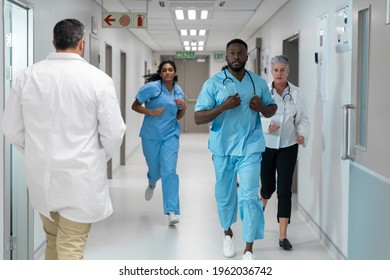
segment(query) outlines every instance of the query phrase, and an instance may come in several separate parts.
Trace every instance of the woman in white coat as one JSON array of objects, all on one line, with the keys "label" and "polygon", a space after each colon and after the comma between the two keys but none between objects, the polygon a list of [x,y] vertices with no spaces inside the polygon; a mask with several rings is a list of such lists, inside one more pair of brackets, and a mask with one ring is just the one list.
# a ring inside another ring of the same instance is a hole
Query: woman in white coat
[{"label": "woman in white coat", "polygon": [[278,206],[277,219],[280,229],[279,246],[286,250],[291,250],[292,246],[287,237],[287,227],[290,222],[291,211],[292,181],[297,159],[299,145],[305,145],[309,135],[310,126],[301,94],[296,86],[287,81],[289,73],[289,66],[287,57],[283,56],[277,56],[271,59],[271,71],[273,78],[273,82],[269,84],[269,89],[279,109],[271,119],[262,118],[265,139],[266,141],[266,149],[263,155],[261,166],[261,199],[264,208],[272,195],[277,189]]}]

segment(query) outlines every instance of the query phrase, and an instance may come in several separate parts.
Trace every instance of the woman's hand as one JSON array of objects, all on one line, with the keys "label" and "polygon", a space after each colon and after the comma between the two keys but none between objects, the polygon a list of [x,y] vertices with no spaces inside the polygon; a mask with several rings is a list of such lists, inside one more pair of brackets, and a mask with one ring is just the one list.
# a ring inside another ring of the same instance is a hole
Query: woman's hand
[{"label": "woman's hand", "polygon": [[176,103],[179,109],[182,110],[186,110],[186,102],[182,99],[176,99]]},{"label": "woman's hand", "polygon": [[271,123],[268,128],[269,133],[273,133],[277,131],[280,127],[280,123],[276,122],[272,120],[271,119]]},{"label": "woman's hand", "polygon": [[296,138],[296,142],[301,145],[303,145],[305,143],[305,139],[302,135],[298,135]]}]

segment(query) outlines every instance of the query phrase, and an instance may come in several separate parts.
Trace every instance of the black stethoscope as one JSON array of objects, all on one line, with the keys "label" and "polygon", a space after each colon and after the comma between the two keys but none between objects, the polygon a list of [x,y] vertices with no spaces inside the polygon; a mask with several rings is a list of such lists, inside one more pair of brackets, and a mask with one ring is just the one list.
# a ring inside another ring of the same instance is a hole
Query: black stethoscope
[{"label": "black stethoscope", "polygon": [[[229,81],[231,83],[234,90],[234,94],[238,93],[235,86],[234,82],[231,78],[227,76],[226,71],[226,69],[223,70],[225,77],[222,82],[224,88],[228,96],[231,96],[228,91],[227,89],[226,82]],[[246,73],[249,75],[253,88],[254,92],[254,95],[256,95],[256,91],[254,82],[250,74],[246,69],[245,72]]]},{"label": "black stethoscope", "polygon": [[[157,98],[161,95],[163,88],[163,83],[161,79],[160,81],[160,91],[158,95],[147,100],[147,102],[151,102],[153,100]],[[179,96],[177,92],[176,93],[175,84],[174,82],[173,87],[173,97],[175,100],[180,98],[179,97]],[[181,110],[181,108],[182,107],[178,106],[179,110]]]},{"label": "black stethoscope", "polygon": [[[288,95],[289,96],[289,100],[287,101],[292,101],[292,98],[290,86],[288,86],[288,92],[282,96],[282,100],[285,101],[285,99]],[[273,97],[274,93],[275,88],[272,88],[271,93]]]}]

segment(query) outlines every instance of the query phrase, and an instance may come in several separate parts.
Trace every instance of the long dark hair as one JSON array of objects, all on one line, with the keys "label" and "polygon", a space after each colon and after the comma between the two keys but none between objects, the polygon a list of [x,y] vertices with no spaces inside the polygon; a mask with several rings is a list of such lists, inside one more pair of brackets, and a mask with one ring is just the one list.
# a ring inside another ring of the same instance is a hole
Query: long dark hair
[{"label": "long dark hair", "polygon": [[[162,67],[166,64],[171,64],[175,71],[176,73],[177,69],[175,62],[171,59],[165,59],[159,64],[158,69],[156,73],[149,74],[142,76],[146,79],[146,83],[154,81],[161,80],[161,78],[160,74],[162,70]],[[178,77],[176,74],[172,82],[176,83],[178,81]]]}]

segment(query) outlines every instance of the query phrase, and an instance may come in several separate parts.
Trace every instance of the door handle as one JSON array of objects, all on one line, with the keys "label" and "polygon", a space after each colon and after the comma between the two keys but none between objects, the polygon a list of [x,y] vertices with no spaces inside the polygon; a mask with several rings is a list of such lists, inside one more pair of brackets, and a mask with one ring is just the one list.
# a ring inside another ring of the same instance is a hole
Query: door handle
[{"label": "door handle", "polygon": [[350,153],[350,149],[349,144],[350,143],[349,138],[350,127],[349,126],[349,121],[350,111],[355,108],[355,105],[351,104],[345,104],[342,106],[343,112],[343,153],[341,159],[344,160],[354,160],[354,155]]}]

